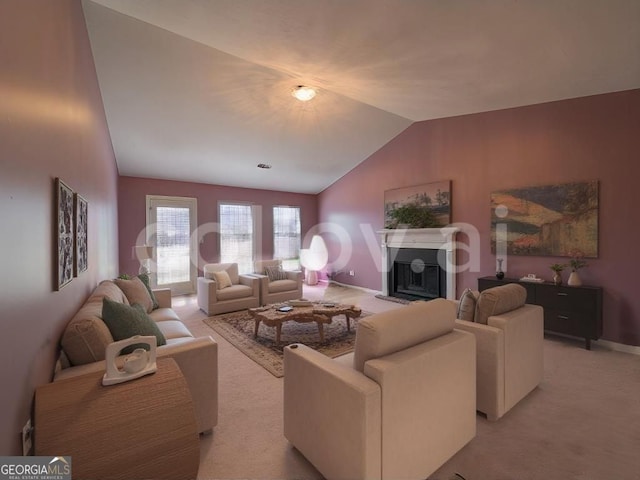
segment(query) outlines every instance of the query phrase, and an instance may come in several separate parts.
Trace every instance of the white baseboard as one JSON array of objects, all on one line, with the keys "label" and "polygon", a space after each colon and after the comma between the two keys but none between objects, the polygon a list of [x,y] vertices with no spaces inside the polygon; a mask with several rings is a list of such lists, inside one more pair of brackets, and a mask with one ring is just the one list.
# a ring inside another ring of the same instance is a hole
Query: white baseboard
[{"label": "white baseboard", "polygon": [[602,339],[597,341],[592,341],[592,344],[596,344],[604,347],[614,351],[618,351],[632,354],[636,355],[640,355],[640,346],[637,346],[622,344]]},{"label": "white baseboard", "polygon": [[329,280],[329,284],[333,283],[334,284],[341,286],[355,289],[374,295],[381,294],[381,292],[363,287],[347,284],[346,284],[332,280]]}]

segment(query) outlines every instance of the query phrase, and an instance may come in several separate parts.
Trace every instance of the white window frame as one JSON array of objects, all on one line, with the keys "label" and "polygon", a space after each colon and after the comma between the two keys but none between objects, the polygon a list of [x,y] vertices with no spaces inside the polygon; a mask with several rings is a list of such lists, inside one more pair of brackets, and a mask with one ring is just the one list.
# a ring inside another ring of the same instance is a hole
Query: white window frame
[{"label": "white window frame", "polygon": [[[176,207],[189,208],[190,214],[189,222],[192,229],[190,233],[190,280],[187,282],[180,282],[167,285],[171,289],[172,295],[190,294],[195,293],[196,289],[197,273],[197,260],[199,256],[197,213],[197,199],[192,197],[161,196],[159,195],[146,195],[146,224],[144,236],[146,244],[156,247],[156,224],[151,221],[156,218],[152,210],[156,206]],[[156,274],[152,271],[151,280],[152,287],[158,287]],[[157,248],[153,248],[153,261],[157,266]]]}]

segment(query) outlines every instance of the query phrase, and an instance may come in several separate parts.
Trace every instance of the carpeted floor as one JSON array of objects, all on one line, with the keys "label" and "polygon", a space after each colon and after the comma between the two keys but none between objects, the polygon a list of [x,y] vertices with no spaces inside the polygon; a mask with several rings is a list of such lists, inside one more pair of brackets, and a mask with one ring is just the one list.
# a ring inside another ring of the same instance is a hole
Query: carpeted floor
[{"label": "carpeted floor", "polygon": [[[275,328],[260,324],[257,337],[254,336],[254,321],[247,310],[204,318],[205,323],[251,359],[277,377],[283,377],[283,348],[292,343],[302,343],[330,357],[335,357],[353,350],[355,341],[355,333],[357,326],[357,318],[352,323],[350,331],[347,330],[345,317],[341,315],[334,317],[331,323],[323,325],[325,342],[320,342],[318,328],[315,323],[298,323],[294,321],[285,322],[282,328],[280,346],[275,345]],[[360,318],[367,315],[363,312]]]},{"label": "carpeted floor", "polygon": [[[544,341],[545,375],[542,384],[497,422],[490,422],[482,415],[477,415],[477,436],[431,476],[429,480],[450,480],[457,471],[469,480],[638,480],[640,469],[640,457],[637,452],[640,441],[640,358],[634,355],[610,351],[595,342],[592,351],[583,350],[581,341],[549,336]],[[205,314],[197,309],[194,297],[174,297],[175,309],[195,336],[213,335],[219,346],[219,422],[211,435],[201,437],[201,460],[198,478],[202,480],[227,479],[318,479],[323,478],[306,459],[286,441],[283,435],[282,388],[284,379],[275,377],[247,357],[225,339],[211,330],[203,321]],[[372,293],[353,292],[353,302],[365,311],[376,312],[403,307],[399,304],[376,299]],[[325,286],[311,287],[305,286],[304,296],[311,299],[322,299]]]}]

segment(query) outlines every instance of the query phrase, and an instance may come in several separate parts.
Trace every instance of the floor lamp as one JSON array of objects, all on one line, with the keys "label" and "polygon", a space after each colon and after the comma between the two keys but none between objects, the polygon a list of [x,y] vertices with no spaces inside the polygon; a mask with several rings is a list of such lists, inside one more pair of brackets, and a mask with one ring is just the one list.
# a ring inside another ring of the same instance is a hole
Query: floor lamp
[{"label": "floor lamp", "polygon": [[317,272],[323,268],[327,264],[328,258],[328,252],[325,244],[322,238],[318,235],[313,235],[309,249],[301,249],[300,254],[300,258],[301,264],[305,267],[306,279],[306,283],[309,285],[316,285],[318,282],[318,277]]}]

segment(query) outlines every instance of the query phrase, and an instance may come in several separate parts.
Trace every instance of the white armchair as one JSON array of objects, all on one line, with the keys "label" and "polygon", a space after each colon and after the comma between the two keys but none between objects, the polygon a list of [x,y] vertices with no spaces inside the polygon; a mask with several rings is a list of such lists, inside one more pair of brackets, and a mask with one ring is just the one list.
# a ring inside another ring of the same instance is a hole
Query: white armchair
[{"label": "white armchair", "polygon": [[494,421],[500,418],[528,394],[542,381],[544,372],[543,361],[544,320],[542,306],[525,304],[527,291],[521,286],[515,283],[484,290],[475,301],[477,306],[467,305],[466,312],[473,312],[473,321],[456,319],[456,328],[475,334],[477,347],[477,410],[486,414],[489,420]]},{"label": "white armchair", "polygon": [[358,326],[354,353],[333,359],[301,344],[290,345],[284,349],[284,436],[328,479],[423,479],[428,477],[473,438],[476,432],[475,385],[475,340],[473,335],[454,329],[455,306],[446,300],[438,299],[428,302],[416,302],[405,307],[361,319]]},{"label": "white armchair", "polygon": [[[260,280],[260,303],[263,305],[284,302],[288,300],[300,299],[302,296],[302,288],[303,276],[301,271],[283,271],[282,268],[281,260],[263,260],[254,262],[254,276]],[[267,273],[267,269],[279,271],[282,278],[273,277],[271,279]]]},{"label": "white armchair", "polygon": [[208,315],[213,315],[246,309],[260,306],[259,280],[253,276],[245,275],[239,275],[237,263],[221,263],[217,264],[206,264],[203,268],[204,276],[197,279],[197,296],[198,306]]}]

